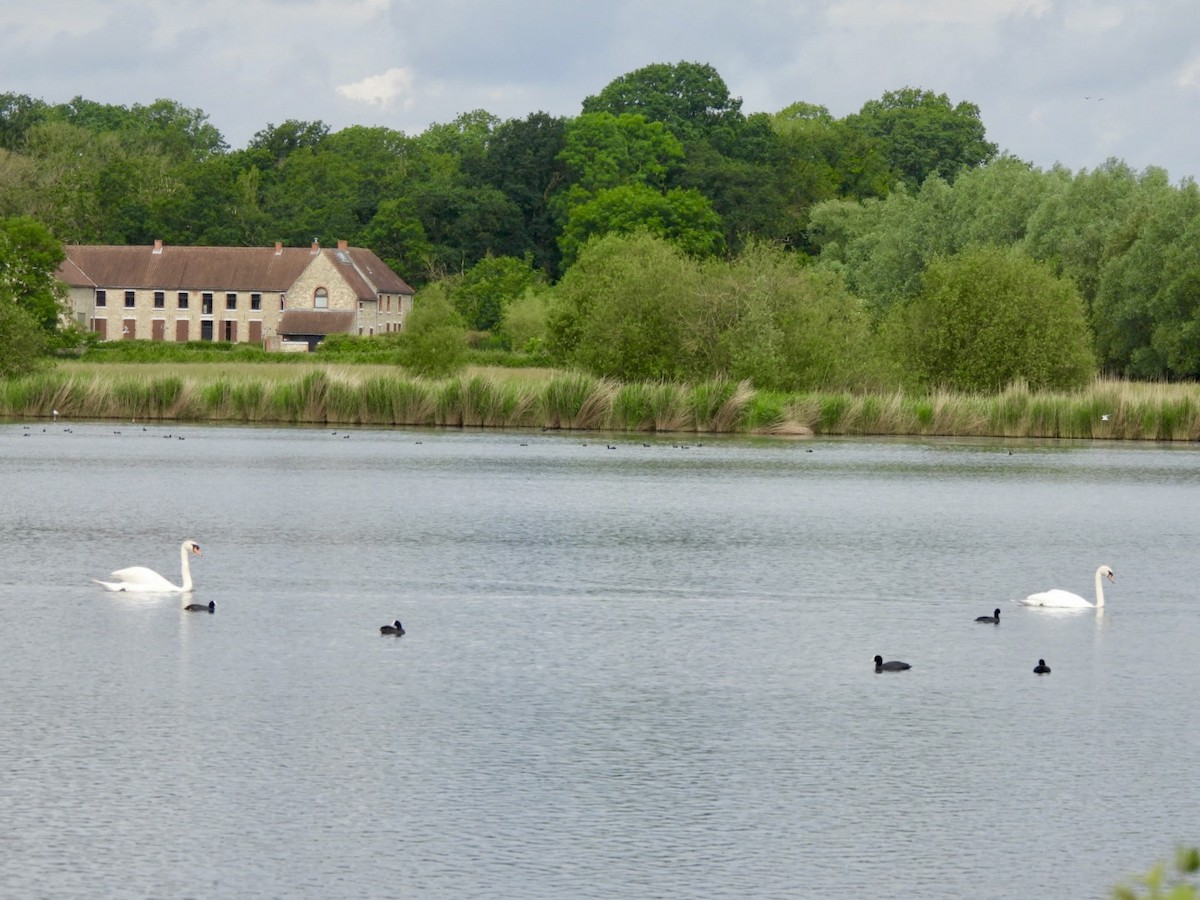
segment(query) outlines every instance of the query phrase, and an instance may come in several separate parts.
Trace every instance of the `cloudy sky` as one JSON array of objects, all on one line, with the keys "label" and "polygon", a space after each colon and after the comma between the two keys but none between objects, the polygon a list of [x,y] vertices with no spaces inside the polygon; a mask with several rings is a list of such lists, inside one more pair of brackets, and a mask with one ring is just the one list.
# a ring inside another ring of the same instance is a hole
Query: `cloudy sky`
[{"label": "cloudy sky", "polygon": [[165,98],[203,110],[235,149],[264,127],[291,119],[322,121],[335,130],[354,124],[383,125],[413,134],[477,108],[511,119],[539,111],[570,117],[611,79],[651,63],[698,62],[713,65],[747,112],[774,112],[797,100],[823,105],[840,118],[890,90],[913,86],[978,104],[989,138],[1004,150],[1044,168],[1059,162],[1076,172],[1117,156],[1136,169],[1164,166],[1174,182],[1200,173],[1200,9],[1191,0],[623,0],[43,0],[0,4],[0,93],[12,91],[57,104],[75,97],[127,106]]}]

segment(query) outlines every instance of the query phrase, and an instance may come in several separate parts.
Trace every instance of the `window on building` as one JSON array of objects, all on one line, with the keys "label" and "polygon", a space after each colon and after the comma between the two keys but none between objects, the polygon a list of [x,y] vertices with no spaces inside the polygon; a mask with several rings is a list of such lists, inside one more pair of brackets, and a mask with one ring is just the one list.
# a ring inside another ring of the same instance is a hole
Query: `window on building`
[{"label": "window on building", "polygon": [[317,288],[314,295],[314,307],[320,309],[328,308],[328,298],[327,289],[323,288]]},{"label": "window on building", "polygon": [[226,310],[235,310],[237,307],[237,294],[231,292],[226,294]]},{"label": "window on building", "polygon": [[261,310],[261,294],[257,293],[252,293],[250,296],[250,309],[256,311]]},{"label": "window on building", "polygon": [[101,289],[96,291],[96,307],[106,307],[107,299],[105,290]]},{"label": "window on building", "polygon": [[182,292],[178,292],[177,299],[178,309],[189,309],[189,293],[181,291]]},{"label": "window on building", "polygon": [[286,306],[286,293],[280,293],[279,298],[280,310],[284,310]]},{"label": "window on building", "polygon": [[202,292],[202,307],[201,311],[202,315],[213,315],[213,294],[209,292]]},{"label": "window on building", "polygon": [[165,292],[161,291],[154,291],[154,308],[159,309],[165,308]]},{"label": "window on building", "polygon": [[131,290],[124,291],[124,304],[125,308],[135,308],[135,292]]}]

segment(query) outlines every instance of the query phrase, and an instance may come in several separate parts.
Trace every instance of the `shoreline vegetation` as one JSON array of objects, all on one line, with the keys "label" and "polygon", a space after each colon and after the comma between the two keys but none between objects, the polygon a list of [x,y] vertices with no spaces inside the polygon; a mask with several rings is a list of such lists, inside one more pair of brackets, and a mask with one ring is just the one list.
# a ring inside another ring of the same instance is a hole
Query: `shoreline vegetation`
[{"label": "shoreline vegetation", "polygon": [[0,381],[0,419],[68,419],[481,428],[805,436],[825,435],[930,436],[1179,441],[1200,440],[1200,385],[1130,382],[1103,378],[1073,392],[1034,392],[1017,383],[998,393],[817,391],[791,394],[755,390],[749,383],[718,379],[695,383],[622,383],[577,372],[479,368],[443,380],[409,376],[389,366],[323,365],[288,366],[181,364],[90,365],[75,363],[30,376]]}]

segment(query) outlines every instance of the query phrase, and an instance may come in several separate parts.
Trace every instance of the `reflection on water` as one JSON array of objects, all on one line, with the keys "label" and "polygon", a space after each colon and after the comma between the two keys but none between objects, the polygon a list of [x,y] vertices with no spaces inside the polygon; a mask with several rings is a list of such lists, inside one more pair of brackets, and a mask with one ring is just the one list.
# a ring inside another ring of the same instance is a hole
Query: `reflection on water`
[{"label": "reflection on water", "polygon": [[[1095,444],[707,439],[681,447],[669,439],[419,432],[189,427],[167,429],[76,423],[70,429],[0,425],[0,760],[1,892],[7,896],[750,896],[1093,897],[1188,839],[1200,744],[1191,695],[1190,660],[1198,635],[1191,567],[1200,526],[1200,469],[1194,448]],[[196,601],[217,604],[214,616],[183,613],[181,598],[106,594],[87,579],[138,563],[175,577],[183,537],[206,548],[192,566]],[[1054,586],[1088,595],[1100,562],[1117,570],[1104,613],[1027,609],[1009,601]],[[875,675],[875,653],[913,663],[907,673]],[[399,617],[409,634],[383,638],[377,628]],[[1001,626],[973,623],[1001,605]],[[1054,669],[1042,679],[1030,672],[1039,657]]]}]

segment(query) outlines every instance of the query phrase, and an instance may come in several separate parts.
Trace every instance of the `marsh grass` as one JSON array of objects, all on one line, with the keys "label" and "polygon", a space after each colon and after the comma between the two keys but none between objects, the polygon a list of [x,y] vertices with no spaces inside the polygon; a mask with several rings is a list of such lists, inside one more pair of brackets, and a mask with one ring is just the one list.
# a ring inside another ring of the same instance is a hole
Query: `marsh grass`
[{"label": "marsh grass", "polygon": [[256,366],[252,364],[160,364],[87,366],[79,363],[0,383],[0,417],[49,419],[55,410],[70,419],[180,420],[377,425],[687,432],[748,432],[770,434],[906,435],[1200,441],[1200,386],[1193,384],[1134,383],[1100,378],[1086,389],[1068,393],[1039,393],[1018,382],[996,394],[821,392],[790,394],[756,390],[747,382],[714,379],[690,385],[671,382],[621,384],[579,372],[525,373],[501,369],[471,371],[442,381],[409,376],[391,366]]}]

